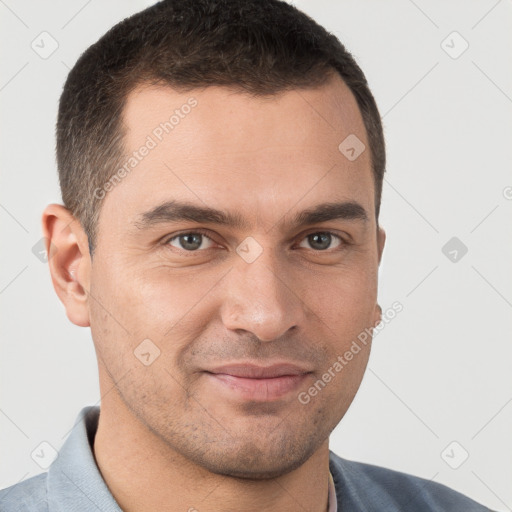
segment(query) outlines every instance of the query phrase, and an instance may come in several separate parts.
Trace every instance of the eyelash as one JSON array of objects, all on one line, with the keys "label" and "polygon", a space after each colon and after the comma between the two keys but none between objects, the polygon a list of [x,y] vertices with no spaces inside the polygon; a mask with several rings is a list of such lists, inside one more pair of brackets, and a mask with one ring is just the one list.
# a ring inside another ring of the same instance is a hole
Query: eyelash
[{"label": "eyelash", "polygon": [[[170,250],[177,249],[183,252],[183,253],[193,255],[210,249],[200,249],[193,251],[189,251],[170,246],[169,243],[174,240],[182,236],[187,235],[200,234],[207,238],[213,242],[216,243],[209,234],[210,233],[206,230],[200,228],[192,231],[186,231],[176,234],[169,238],[165,239],[162,243],[164,247],[172,247],[172,249]],[[343,250],[344,246],[349,245],[348,241],[344,239],[339,235],[331,231],[325,230],[319,230],[317,231],[313,231],[306,234],[301,238],[301,241],[311,235],[323,233],[331,235],[334,238],[339,240],[340,246],[333,250],[327,249],[321,250],[309,249],[317,253],[332,253],[341,250]]]}]

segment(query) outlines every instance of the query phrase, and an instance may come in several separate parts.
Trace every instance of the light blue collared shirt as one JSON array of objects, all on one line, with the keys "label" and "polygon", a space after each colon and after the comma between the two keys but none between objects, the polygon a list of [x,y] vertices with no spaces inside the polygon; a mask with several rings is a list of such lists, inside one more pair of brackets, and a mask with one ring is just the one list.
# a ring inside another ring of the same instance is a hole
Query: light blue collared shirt
[{"label": "light blue collared shirt", "polygon": [[337,512],[337,507],[336,492],[332,475],[330,471],[329,472],[328,497],[328,511],[326,512]]},{"label": "light blue collared shirt", "polygon": [[[89,406],[82,409],[70,434],[48,471],[0,491],[0,512],[122,512],[103,479],[95,461],[92,448],[99,418],[99,407]],[[441,484],[385,468],[343,459],[330,451],[329,460],[329,512],[366,512],[370,511],[389,512],[411,511],[418,512],[484,512],[488,509],[461,494]]]}]

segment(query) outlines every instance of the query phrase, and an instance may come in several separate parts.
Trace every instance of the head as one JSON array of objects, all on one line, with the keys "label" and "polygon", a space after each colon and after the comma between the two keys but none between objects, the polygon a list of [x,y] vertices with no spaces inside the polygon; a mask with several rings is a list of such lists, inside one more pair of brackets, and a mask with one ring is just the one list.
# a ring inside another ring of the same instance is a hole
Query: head
[{"label": "head", "polygon": [[[58,250],[49,261],[54,285],[72,323],[90,327],[98,359],[101,387],[114,389],[101,406],[114,408],[143,425],[163,446],[211,472],[249,478],[269,478],[299,467],[321,446],[348,409],[358,389],[368,361],[371,342],[366,342],[339,370],[340,356],[350,351],[359,334],[381,320],[377,299],[377,275],[385,237],[378,221],[385,157],[383,135],[378,111],[363,73],[339,41],[293,6],[277,0],[176,0],[161,2],[115,26],[82,55],[70,73],[61,96],[57,127],[57,159],[64,206],[50,205],[43,214],[43,230]],[[302,376],[254,388],[222,375],[221,366],[246,363],[264,366],[286,363]]]}]

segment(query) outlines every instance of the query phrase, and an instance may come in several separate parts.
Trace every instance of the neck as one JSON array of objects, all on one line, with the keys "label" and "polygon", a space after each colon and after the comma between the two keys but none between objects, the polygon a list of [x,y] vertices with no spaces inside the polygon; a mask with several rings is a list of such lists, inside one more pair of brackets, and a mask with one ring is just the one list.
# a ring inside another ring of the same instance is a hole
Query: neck
[{"label": "neck", "polygon": [[113,390],[102,402],[98,427],[94,442],[94,453],[98,467],[110,491],[124,512],[174,511],[203,512],[217,510],[228,512],[262,512],[279,510],[283,512],[302,510],[317,512],[327,512],[328,502],[329,451],[328,440],[300,467],[276,478],[261,480],[252,480],[214,474],[186,459],[176,452],[135,417]]}]

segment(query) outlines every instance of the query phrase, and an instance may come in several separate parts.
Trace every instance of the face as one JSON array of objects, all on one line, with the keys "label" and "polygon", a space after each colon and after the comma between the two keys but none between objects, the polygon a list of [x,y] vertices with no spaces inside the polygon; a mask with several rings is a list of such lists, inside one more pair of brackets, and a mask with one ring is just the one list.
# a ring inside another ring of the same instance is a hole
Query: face
[{"label": "face", "polygon": [[129,95],[124,114],[127,173],[119,182],[109,186],[100,215],[97,246],[90,271],[90,297],[86,303],[103,385],[115,387],[121,405],[173,452],[214,473],[253,478],[271,478],[300,466],[324,443],[347,410],[362,380],[371,344],[362,345],[349,361],[345,356],[361,332],[378,322],[377,271],[385,235],[376,228],[373,178],[368,149],[352,160],[337,148],[352,133],[368,148],[364,125],[353,96],[337,77],[321,88],[288,92],[261,99],[218,86],[182,94],[165,87],[140,88]]}]

